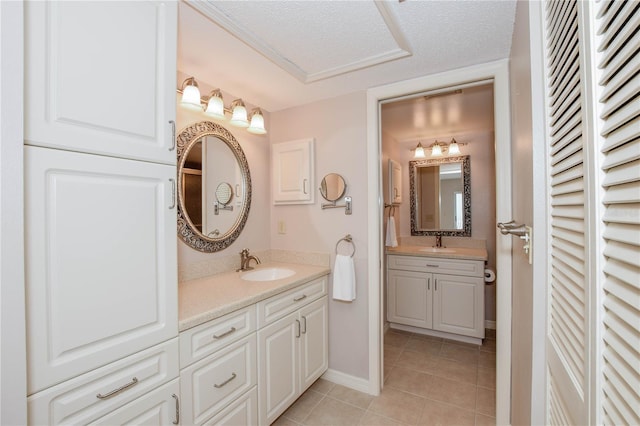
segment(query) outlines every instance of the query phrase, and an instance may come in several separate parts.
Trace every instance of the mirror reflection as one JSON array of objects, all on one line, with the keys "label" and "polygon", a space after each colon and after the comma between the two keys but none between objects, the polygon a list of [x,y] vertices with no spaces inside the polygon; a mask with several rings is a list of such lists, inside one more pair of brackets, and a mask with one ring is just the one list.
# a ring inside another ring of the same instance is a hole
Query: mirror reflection
[{"label": "mirror reflection", "polygon": [[415,161],[410,162],[411,221],[411,235],[428,235],[471,236],[470,174],[469,157],[467,156]]},{"label": "mirror reflection", "polygon": [[231,133],[221,126],[211,122],[199,122],[182,131],[178,137],[179,185],[180,190],[178,194],[179,201],[178,220],[179,235],[190,246],[200,251],[211,252],[222,250],[232,243],[240,233],[246,221],[250,204],[251,185],[248,164],[241,148]]},{"label": "mirror reflection", "polygon": [[320,191],[322,195],[327,201],[334,202],[340,199],[344,195],[346,188],[346,184],[342,176],[338,174],[334,173],[330,173],[325,176],[321,182]]}]

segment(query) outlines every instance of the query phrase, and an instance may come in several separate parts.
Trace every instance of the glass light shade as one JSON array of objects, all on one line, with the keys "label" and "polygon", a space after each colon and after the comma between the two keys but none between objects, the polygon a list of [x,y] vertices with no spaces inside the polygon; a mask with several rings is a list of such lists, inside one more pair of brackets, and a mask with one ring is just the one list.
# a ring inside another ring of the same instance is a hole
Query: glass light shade
[{"label": "glass light shade", "polygon": [[437,143],[436,143],[432,146],[431,155],[432,157],[441,156],[442,156],[442,151],[441,146]]},{"label": "glass light shade", "polygon": [[183,90],[181,101],[181,105],[188,108],[193,109],[202,109],[200,101],[200,92],[196,83],[192,80],[191,84],[184,85]]},{"label": "glass light shade", "polygon": [[266,130],[264,126],[264,118],[260,110],[257,109],[252,113],[250,125],[247,131],[254,134],[266,134]]},{"label": "glass light shade", "polygon": [[422,147],[421,143],[418,143],[414,153],[414,158],[425,158],[425,154],[423,146]]},{"label": "glass light shade", "polygon": [[224,110],[224,105],[222,96],[218,93],[213,92],[208,101],[206,111],[205,109],[205,114],[210,116],[214,118],[223,120],[225,119]]},{"label": "glass light shade", "polygon": [[229,123],[234,126],[239,127],[245,128],[249,126],[249,123],[247,117],[247,112],[245,106],[241,100],[236,100],[238,101],[234,101],[235,106],[232,107],[232,117]]},{"label": "glass light shade", "polygon": [[460,150],[459,146],[455,140],[454,138],[448,148],[448,154],[451,155],[458,155],[461,153]]}]

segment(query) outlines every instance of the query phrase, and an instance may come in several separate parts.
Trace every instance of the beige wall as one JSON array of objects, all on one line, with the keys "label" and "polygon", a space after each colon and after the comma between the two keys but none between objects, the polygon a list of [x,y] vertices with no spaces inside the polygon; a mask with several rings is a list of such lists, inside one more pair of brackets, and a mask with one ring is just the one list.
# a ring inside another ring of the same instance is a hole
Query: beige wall
[{"label": "beige wall", "polygon": [[[201,113],[192,111],[181,107],[178,102],[177,111],[177,133],[191,124],[201,121],[211,121],[223,126],[232,133],[244,151],[249,165],[252,183],[252,202],[247,222],[243,231],[235,242],[225,250],[215,253],[202,253],[187,246],[182,240],[178,238],[178,267],[180,271],[196,263],[214,261],[221,257],[235,254],[245,247],[254,252],[269,249],[270,245],[269,236],[269,194],[270,188],[269,147],[269,135],[254,135],[243,129],[231,126],[227,122],[213,119]],[[235,97],[224,92],[225,99],[228,104]],[[269,114],[264,111],[266,125],[269,129]],[[201,93],[206,93],[206,87],[199,81]]]},{"label": "beige wall", "polygon": [[[357,299],[351,303],[329,300],[329,368],[360,378],[368,378],[368,318],[367,314],[368,294],[367,259],[367,213],[366,208],[367,188],[366,147],[366,93],[360,92],[277,112],[271,114],[270,137],[272,144],[311,137],[315,138],[315,179],[316,203],[309,205],[271,206],[270,236],[272,249],[326,252],[331,253],[333,265],[336,242],[347,234],[351,234],[357,249],[354,257],[357,283]],[[322,198],[318,190],[320,181],[327,173],[337,173],[343,176],[347,184],[346,195],[353,196],[353,215],[345,215],[344,209],[321,210]],[[285,222],[286,234],[277,234],[277,225],[279,221]]]},{"label": "beige wall", "polygon": [[[529,2],[519,2],[517,6],[510,61],[512,130],[512,153],[513,173],[512,188],[513,220],[519,223],[533,224],[532,117],[531,74],[529,27]],[[511,403],[512,425],[523,425],[531,423],[532,344],[532,325],[533,271],[522,251],[522,242],[514,238],[513,248],[512,339],[512,398]]]}]

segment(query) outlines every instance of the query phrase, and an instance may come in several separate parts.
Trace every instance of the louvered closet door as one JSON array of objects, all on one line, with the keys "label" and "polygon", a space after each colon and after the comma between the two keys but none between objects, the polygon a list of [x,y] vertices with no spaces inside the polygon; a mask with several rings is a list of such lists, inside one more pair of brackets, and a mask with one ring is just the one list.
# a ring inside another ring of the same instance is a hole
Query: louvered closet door
[{"label": "louvered closet door", "polygon": [[546,66],[546,102],[548,154],[548,203],[551,215],[550,258],[550,280],[547,284],[548,321],[546,337],[547,355],[547,424],[588,425],[589,343],[588,274],[589,268],[587,243],[589,235],[587,199],[585,189],[588,184],[585,171],[584,102],[581,63],[581,51],[578,2],[561,0],[545,2]]},{"label": "louvered closet door", "polygon": [[601,1],[596,8],[597,51],[599,95],[598,115],[601,120],[599,144],[603,157],[601,167],[603,172],[604,206],[603,220],[604,274],[602,309],[603,317],[601,376],[602,424],[640,424],[640,194],[640,45],[637,40],[640,26],[640,2],[624,1],[609,2]]}]

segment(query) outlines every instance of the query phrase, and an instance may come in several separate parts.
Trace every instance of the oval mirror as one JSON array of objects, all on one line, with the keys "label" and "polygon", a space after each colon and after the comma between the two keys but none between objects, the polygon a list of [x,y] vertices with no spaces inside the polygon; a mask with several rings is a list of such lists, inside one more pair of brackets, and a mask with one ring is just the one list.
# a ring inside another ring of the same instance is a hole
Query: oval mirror
[{"label": "oval mirror", "polygon": [[237,239],[245,225],[251,204],[251,179],[248,165],[244,152],[235,138],[226,128],[212,122],[205,121],[193,124],[181,131],[177,138],[178,182],[178,235],[190,247],[203,252],[215,252],[225,249]]},{"label": "oval mirror", "polygon": [[338,174],[334,173],[330,173],[323,178],[321,182],[320,191],[322,195],[327,201],[334,202],[340,199],[344,194],[346,189],[346,185],[344,180],[342,176]]}]

